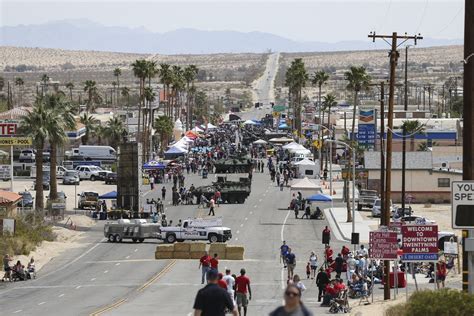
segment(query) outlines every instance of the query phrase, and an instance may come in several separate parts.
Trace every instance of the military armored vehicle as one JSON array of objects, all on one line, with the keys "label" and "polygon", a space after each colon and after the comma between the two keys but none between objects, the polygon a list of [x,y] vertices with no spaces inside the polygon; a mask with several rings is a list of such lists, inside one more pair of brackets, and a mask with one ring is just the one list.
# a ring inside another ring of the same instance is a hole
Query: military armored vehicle
[{"label": "military armored vehicle", "polygon": [[215,169],[215,173],[249,173],[252,168],[252,161],[248,155],[237,154],[228,158],[216,160],[214,164]]},{"label": "military armored vehicle", "polygon": [[199,200],[201,194],[205,196],[206,199],[210,200],[214,196],[216,191],[219,190],[221,194],[221,198],[223,203],[227,203],[232,204],[237,203],[241,204],[245,202],[246,198],[250,195],[251,189],[251,183],[250,179],[246,178],[241,178],[237,181],[231,181],[224,177],[218,177],[218,180],[211,185],[197,187],[193,193]]}]

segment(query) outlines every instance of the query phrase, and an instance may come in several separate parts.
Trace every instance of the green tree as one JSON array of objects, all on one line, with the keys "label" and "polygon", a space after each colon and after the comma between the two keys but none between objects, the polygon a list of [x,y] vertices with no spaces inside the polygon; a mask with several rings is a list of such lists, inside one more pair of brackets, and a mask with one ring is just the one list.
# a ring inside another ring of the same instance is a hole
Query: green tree
[{"label": "green tree", "polygon": [[72,91],[74,88],[74,84],[72,82],[68,82],[67,84],[66,82],[66,88],[69,89],[70,102],[74,101],[73,100]]},{"label": "green tree", "polygon": [[168,143],[170,137],[171,137],[173,130],[173,122],[171,118],[167,116],[159,116],[155,121],[154,123],[154,127],[156,131],[160,136],[160,150],[162,154]]},{"label": "green tree", "polygon": [[410,137],[410,151],[415,151],[415,138],[417,134],[424,134],[425,129],[425,125],[420,123],[420,121],[416,120],[404,120],[402,126],[402,131],[404,128],[406,137]]},{"label": "green tree", "polygon": [[99,120],[95,119],[92,115],[90,115],[87,113],[83,113],[80,117],[80,123],[83,124],[86,129],[85,135],[81,138],[82,144],[83,145],[87,145],[90,138],[91,133],[93,133],[96,129],[96,128],[99,124]]},{"label": "green tree", "polygon": [[40,81],[41,81],[42,95],[43,97],[47,90],[48,86],[48,85],[50,78],[47,74],[43,74],[41,77]]},{"label": "green tree", "polygon": [[208,117],[208,99],[207,94],[203,91],[198,91],[196,94],[195,100],[195,104],[196,110],[195,108],[194,114],[196,118],[197,119],[203,122],[206,117]]},{"label": "green tree", "polygon": [[[117,86],[116,95],[116,99],[117,103],[121,103],[119,101],[120,81],[120,77],[122,73],[121,69],[120,68],[116,68],[113,70],[113,74],[116,79]],[[119,104],[118,104],[119,106],[121,105]]]},{"label": "green tree", "polygon": [[348,81],[347,88],[348,89],[354,92],[354,96],[353,115],[352,119],[351,140],[354,141],[355,139],[355,121],[357,112],[358,100],[358,95],[361,90],[367,90],[369,87],[371,79],[370,75],[368,75],[365,68],[361,66],[359,67],[354,66],[350,67],[350,71],[346,71],[344,75],[346,80]]},{"label": "green tree", "polygon": [[190,129],[191,125],[192,115],[192,106],[191,104],[194,97],[194,93],[195,91],[194,86],[194,82],[196,79],[199,70],[198,69],[195,65],[190,65],[184,68],[184,79],[186,83],[186,129]]},{"label": "green tree", "polygon": [[76,123],[70,103],[65,100],[61,94],[52,94],[50,95],[46,95],[42,100],[44,103],[49,115],[49,119],[45,125],[46,128],[51,151],[50,168],[50,199],[54,200],[58,198],[57,191],[57,180],[56,176],[57,156],[57,152],[58,148],[63,147],[68,140],[66,132],[75,129]]},{"label": "green tree", "polygon": [[[324,112],[328,112],[327,126],[331,131],[331,122],[330,124],[331,111],[332,107],[337,106],[336,97],[332,94],[327,94],[327,95],[323,97],[322,105],[324,110],[323,115],[324,118]],[[325,168],[327,171],[328,167],[328,157],[326,157],[326,161]],[[329,158],[332,159],[332,157]]]},{"label": "green tree", "polygon": [[173,101],[174,116],[174,120],[176,120],[180,117],[181,113],[181,94],[184,89],[186,84],[185,82],[184,73],[183,69],[179,66],[173,65],[172,68],[172,94],[174,102]]},{"label": "green tree", "polygon": [[142,117],[142,108],[144,108],[145,100],[144,95],[145,81],[147,77],[148,73],[148,62],[144,59],[140,59],[131,64],[134,75],[139,79],[139,99],[138,116],[137,137],[137,141],[141,143],[141,134],[142,130],[141,126],[142,122],[141,115]]},{"label": "green tree", "polygon": [[28,110],[26,115],[22,116],[20,128],[22,134],[32,138],[33,144],[36,150],[35,165],[36,163],[36,185],[35,189],[36,193],[35,204],[35,209],[41,212],[44,208],[44,204],[43,178],[43,153],[44,145],[48,136],[47,126],[52,123],[50,119],[49,112],[44,103],[38,98],[33,106],[32,110]]},{"label": "green tree", "polygon": [[323,105],[322,104],[322,97],[321,95],[322,85],[328,81],[329,79],[329,74],[327,73],[323,70],[322,70],[314,73],[312,77],[311,82],[313,85],[317,85],[319,90],[319,106]]},{"label": "green tree", "polygon": [[5,81],[4,77],[0,76],[0,92],[4,90],[3,89],[5,85]]},{"label": "green tree", "polygon": [[126,132],[123,122],[118,117],[114,116],[108,120],[104,133],[112,147],[117,148],[123,137]]},{"label": "green tree", "polygon": [[22,97],[23,91],[22,87],[24,86],[24,80],[22,78],[18,77],[15,80],[15,84],[18,88],[18,98],[19,106],[23,105],[22,104]]},{"label": "green tree", "polygon": [[168,64],[162,63],[161,65],[160,63],[160,68],[158,71],[158,75],[162,84],[163,84],[166,92],[165,94],[165,98],[164,102],[166,102],[165,111],[165,115],[170,116],[172,116],[171,110],[170,97],[170,87],[173,81],[172,71],[171,70],[171,66]]},{"label": "green tree", "polygon": [[95,106],[96,104],[101,103],[101,99],[98,93],[96,82],[93,80],[86,80],[84,84],[84,91],[88,93],[87,108],[86,107],[87,112],[94,112]]},{"label": "green tree", "polygon": [[297,58],[293,60],[290,66],[287,70],[286,75],[285,85],[289,87],[289,91],[291,96],[291,101],[293,105],[294,109],[295,117],[295,127],[299,138],[301,135],[301,115],[302,93],[302,89],[306,86],[306,82],[308,81],[309,77],[304,64],[303,60],[301,58]]}]

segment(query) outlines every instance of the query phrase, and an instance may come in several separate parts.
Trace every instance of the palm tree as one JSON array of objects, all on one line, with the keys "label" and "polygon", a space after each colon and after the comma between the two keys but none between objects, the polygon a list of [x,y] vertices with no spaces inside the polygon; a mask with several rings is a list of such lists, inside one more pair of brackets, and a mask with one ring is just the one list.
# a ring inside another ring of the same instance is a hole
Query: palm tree
[{"label": "palm tree", "polygon": [[154,123],[154,127],[156,131],[160,136],[160,151],[163,152],[165,147],[168,143],[168,141],[172,134],[173,130],[173,122],[171,118],[167,116],[161,116],[156,119]]},{"label": "palm tree", "polygon": [[152,119],[152,109],[151,104],[155,101],[156,97],[156,95],[151,87],[146,87],[144,90],[144,95],[147,105],[145,109],[144,107],[144,123],[147,122],[144,126],[144,154],[148,152],[149,146],[149,135],[151,127],[148,123],[148,119]]},{"label": "palm tree", "polygon": [[[117,92],[118,92],[117,87],[117,83],[118,82],[114,81],[113,80],[112,85],[113,86],[112,91],[113,91],[111,95],[111,103],[114,109],[115,109],[116,102],[117,103],[118,103]],[[115,99],[116,99],[114,103],[114,93],[115,95]]]},{"label": "palm tree", "polygon": [[160,78],[161,83],[164,85],[166,91],[165,95],[165,99],[167,103],[167,105],[165,109],[165,115],[171,116],[172,115],[171,111],[170,100],[170,85],[172,84],[173,80],[172,76],[171,67],[169,64],[162,63],[161,65],[160,63],[160,69],[158,70],[158,74]]},{"label": "palm tree", "polygon": [[43,176],[43,151],[45,142],[48,136],[48,131],[46,127],[50,122],[49,114],[43,102],[41,102],[41,98],[38,98],[35,103],[32,110],[28,110],[26,115],[22,116],[21,121],[20,129],[24,135],[32,138],[33,144],[36,150],[35,165],[36,163],[36,185],[35,189],[36,193],[35,204],[35,209],[41,212],[44,208]]},{"label": "palm tree", "polygon": [[[311,82],[313,85],[317,85],[319,89],[319,105],[321,108],[322,102],[322,97],[321,95],[322,85],[329,80],[329,74],[327,73],[323,70],[314,72]],[[321,120],[321,111],[319,111],[319,117]]]},{"label": "palm tree", "polygon": [[56,176],[57,156],[57,149],[63,146],[67,141],[67,131],[75,129],[76,125],[75,119],[73,115],[70,103],[64,100],[63,96],[59,94],[54,94],[50,95],[47,95],[42,99],[49,114],[49,119],[45,127],[47,131],[51,151],[50,170],[50,199],[53,200],[57,199],[57,180]]},{"label": "palm tree", "polygon": [[370,84],[371,78],[369,74],[367,74],[365,67],[359,66],[361,67],[351,66],[350,71],[346,71],[344,75],[346,80],[348,81],[347,89],[354,91],[354,96],[353,115],[352,120],[351,141],[355,141],[355,122],[358,100],[358,94],[362,89],[367,90]]},{"label": "palm tree", "polygon": [[0,92],[4,90],[3,89],[5,85],[5,81],[4,77],[0,76]]},{"label": "palm tree", "polygon": [[88,93],[87,108],[87,112],[93,111],[93,105],[95,102],[96,97],[97,93],[97,89],[96,82],[93,80],[86,80],[84,84],[84,91]]},{"label": "palm tree", "polygon": [[305,87],[309,77],[306,71],[304,63],[301,58],[296,58],[291,64],[286,73],[285,85],[289,87],[289,90],[294,108],[295,118],[295,125],[299,138],[301,135],[301,113],[302,95],[302,91],[303,87]]},{"label": "palm tree", "polygon": [[115,76],[117,85],[117,90],[116,99],[117,103],[119,103],[119,99],[120,83],[120,77],[122,73],[121,69],[119,68],[115,68],[113,71],[113,75]]},{"label": "palm tree", "polygon": [[[328,129],[331,130],[331,123],[330,119],[331,113],[331,108],[335,106],[337,106],[336,97],[332,94],[327,94],[327,95],[323,97],[323,101],[322,103],[325,110],[326,111],[328,112],[328,116],[327,125]],[[326,156],[326,163],[325,167],[326,171],[328,167],[327,165],[328,163],[328,159]],[[328,158],[332,160],[332,157]],[[324,111],[323,114],[324,116]]]},{"label": "palm tree", "polygon": [[85,135],[81,138],[82,144],[83,145],[87,145],[88,141],[90,137],[91,133],[95,131],[97,126],[98,126],[99,121],[92,116],[87,113],[83,113],[83,114],[80,118],[80,123],[83,124],[86,129]]},{"label": "palm tree", "polygon": [[105,138],[107,138],[106,131],[107,127],[100,124],[96,126],[95,131],[95,137],[96,135],[98,145],[102,145],[102,140]]},{"label": "palm tree", "polygon": [[24,80],[20,77],[17,77],[15,80],[15,84],[18,88],[19,106],[21,106],[22,100],[22,88],[24,84]]},{"label": "palm tree", "polygon": [[148,64],[145,59],[140,59],[135,61],[135,62],[131,64],[134,75],[136,77],[139,79],[139,106],[137,134],[137,142],[141,142],[141,123],[142,107],[144,107],[144,103],[145,101],[144,96],[145,80],[147,77],[147,72]]},{"label": "palm tree", "polygon": [[50,79],[50,78],[47,74],[43,74],[40,81],[41,81],[42,91],[42,96],[44,96],[45,92],[45,90],[47,90],[48,83]]},{"label": "palm tree", "polygon": [[420,121],[416,120],[405,120],[407,121],[403,121],[402,127],[405,131],[405,135],[409,136],[410,138],[410,151],[415,151],[415,138],[417,134],[424,134],[425,126],[425,125],[420,123]]},{"label": "palm tree", "polygon": [[124,126],[122,120],[116,116],[115,116],[111,118],[110,118],[108,122],[104,131],[104,135],[108,138],[110,145],[116,149],[117,149],[118,145],[123,137],[126,131]]},{"label": "palm tree", "polygon": [[72,91],[74,88],[74,84],[72,82],[68,82],[67,84],[66,82],[66,88],[69,89],[70,101],[72,102],[73,100]]},{"label": "palm tree", "polygon": [[176,120],[180,117],[181,111],[181,97],[180,99],[181,93],[185,87],[184,71],[183,70],[180,66],[173,65],[172,68],[172,93],[174,101],[174,112],[175,110],[174,120]]},{"label": "palm tree", "polygon": [[191,106],[190,102],[193,94],[194,89],[191,89],[191,83],[194,88],[194,81],[197,77],[198,69],[195,65],[190,65],[186,67],[185,67],[183,76],[186,82],[186,129],[190,129],[191,127],[191,122],[190,122],[192,117],[191,110]]}]

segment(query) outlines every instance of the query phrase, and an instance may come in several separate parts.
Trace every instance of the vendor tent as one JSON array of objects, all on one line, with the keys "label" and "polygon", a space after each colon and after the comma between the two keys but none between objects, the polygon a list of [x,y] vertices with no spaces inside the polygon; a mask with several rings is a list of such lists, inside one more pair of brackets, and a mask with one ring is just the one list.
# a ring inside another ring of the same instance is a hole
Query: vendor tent
[{"label": "vendor tent", "polygon": [[299,146],[299,144],[293,141],[292,142],[287,144],[281,147],[284,149],[287,149],[294,148],[298,146]]},{"label": "vendor tent", "polygon": [[314,202],[330,202],[333,200],[331,196],[323,194],[316,194],[309,196],[306,200]]},{"label": "vendor tent", "polygon": [[290,149],[289,151],[294,154],[301,155],[307,155],[311,154],[311,151],[307,149],[302,146],[304,148],[294,149]]},{"label": "vendor tent", "polygon": [[305,177],[305,178],[294,181],[290,188],[291,191],[303,191],[309,193],[314,193],[314,194],[323,192],[322,191],[320,186],[308,179],[308,177]]},{"label": "vendor tent", "polygon": [[287,129],[290,127],[285,123],[281,124],[278,126],[278,129]]},{"label": "vendor tent", "polygon": [[256,125],[258,124],[253,121],[251,120],[246,120],[243,124],[244,125]]},{"label": "vendor tent", "polygon": [[193,132],[197,132],[200,133],[205,131],[200,128],[196,126],[196,128],[195,126],[192,130]]},{"label": "vendor tent", "polygon": [[319,174],[319,161],[316,163],[306,158],[302,160],[293,164],[297,167],[297,173],[299,178],[307,177],[310,178],[316,178]]},{"label": "vendor tent", "polygon": [[117,191],[112,191],[107,193],[106,193],[100,196],[99,195],[99,199],[117,199]]},{"label": "vendor tent", "polygon": [[165,167],[164,163],[154,160],[150,160],[152,161],[149,161],[143,165],[143,168],[148,170],[159,169],[164,169]]},{"label": "vendor tent", "polygon": [[191,131],[187,131],[185,134],[185,136],[191,139],[195,139],[199,137],[199,134],[197,132],[193,131],[189,130]]},{"label": "vendor tent", "polygon": [[263,144],[261,145],[266,144],[268,143],[264,140],[260,139],[258,140],[253,142],[253,144],[258,144],[256,145]]},{"label": "vendor tent", "polygon": [[314,166],[315,164],[315,162],[314,162],[309,159],[306,158],[298,162],[294,163],[294,165],[301,166],[306,166],[306,165],[310,166]]},{"label": "vendor tent", "polygon": [[218,127],[210,123],[207,124],[207,129],[215,129]]},{"label": "vendor tent", "polygon": [[286,137],[281,137],[279,138],[273,138],[269,140],[269,142],[276,143],[289,143],[294,141],[293,139]]}]

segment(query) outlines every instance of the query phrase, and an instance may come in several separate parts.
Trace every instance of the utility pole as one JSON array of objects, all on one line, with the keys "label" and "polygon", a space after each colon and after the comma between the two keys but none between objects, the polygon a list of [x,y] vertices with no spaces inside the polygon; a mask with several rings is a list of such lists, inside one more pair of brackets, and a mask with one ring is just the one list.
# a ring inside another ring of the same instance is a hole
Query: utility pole
[{"label": "utility pole", "polygon": [[[390,60],[390,73],[389,94],[388,117],[387,144],[386,165],[385,190],[385,201],[383,212],[380,217],[383,217],[383,222],[388,226],[390,219],[391,182],[392,154],[393,123],[394,97],[396,75],[395,74],[399,53],[397,50],[397,39],[403,39],[402,44],[409,40],[413,39],[415,45],[419,39],[423,38],[419,35],[412,36],[404,35],[397,35],[397,32],[393,32],[392,35],[378,35],[374,32],[372,32],[367,36],[373,39],[373,43],[377,37],[384,40],[391,39],[391,50],[389,54]],[[384,287],[384,299],[386,300],[390,299],[390,286],[389,282],[385,282]],[[384,270],[386,277],[390,272],[390,260],[384,260]]]},{"label": "utility pole", "polygon": [[[403,212],[404,212],[405,206],[406,183],[406,177],[405,173],[406,165],[406,130],[403,124],[403,128],[402,151],[402,174],[401,203]],[[408,86],[408,50],[409,46],[407,45],[405,48],[405,80],[404,84],[405,88],[404,103],[404,110],[406,114],[408,110],[408,90],[407,92]]]},{"label": "utility pole", "polygon": [[[474,128],[471,123],[474,118],[474,58],[469,58],[474,51],[474,2],[470,0],[465,0],[465,18],[464,41],[464,70],[464,78],[463,105],[464,103],[463,118],[465,123],[463,129],[463,180],[474,180]],[[473,287],[474,278],[472,274],[474,271],[473,267],[468,264],[473,261],[473,252],[466,251],[465,242],[465,238],[474,238],[474,230],[462,230],[462,287],[463,291],[473,293]],[[457,97],[457,78],[455,78],[456,88],[455,94]]]}]

